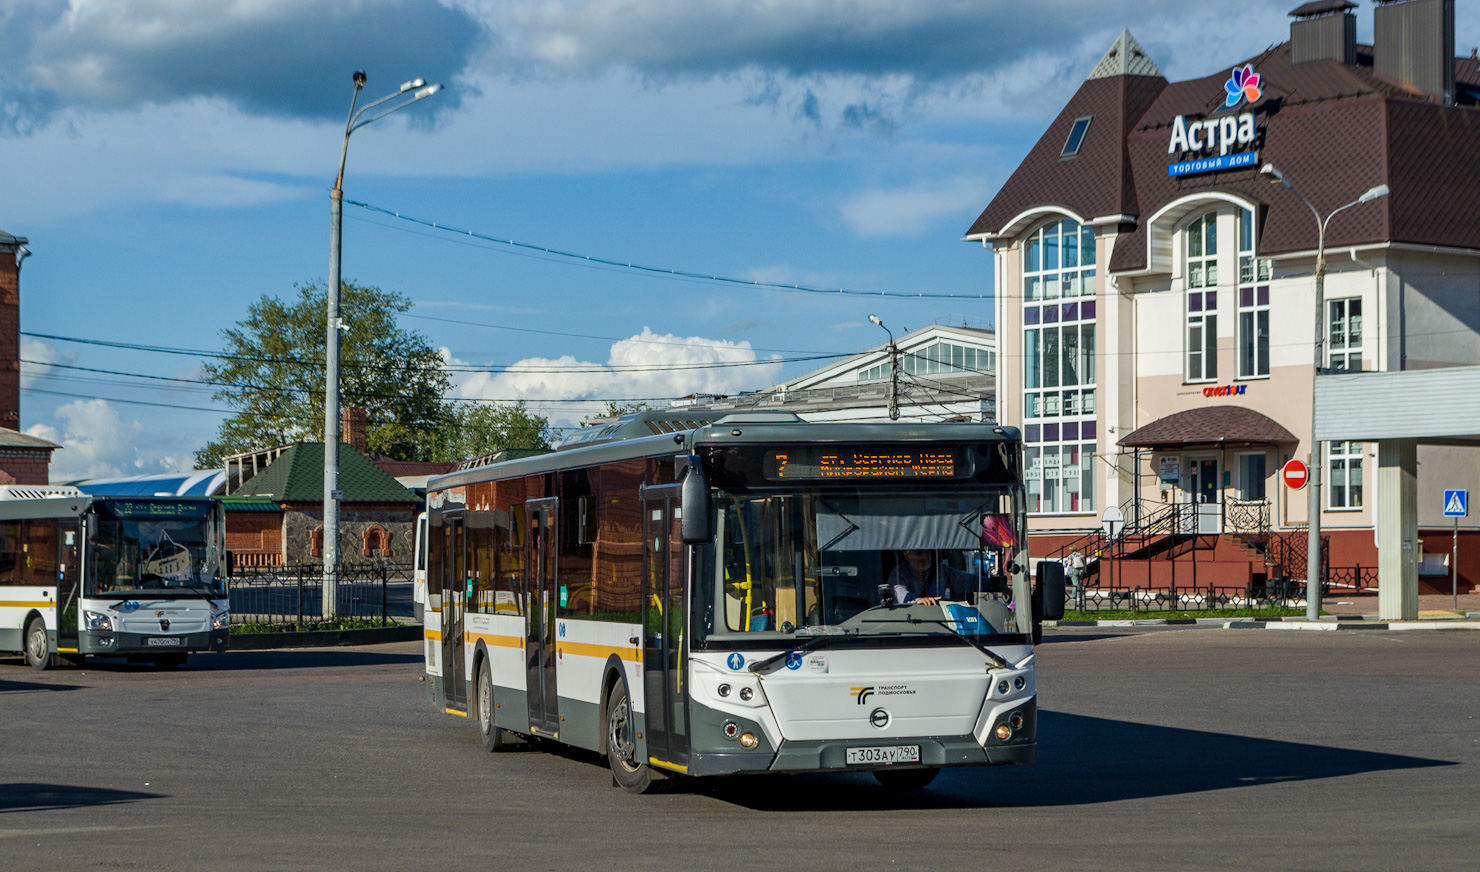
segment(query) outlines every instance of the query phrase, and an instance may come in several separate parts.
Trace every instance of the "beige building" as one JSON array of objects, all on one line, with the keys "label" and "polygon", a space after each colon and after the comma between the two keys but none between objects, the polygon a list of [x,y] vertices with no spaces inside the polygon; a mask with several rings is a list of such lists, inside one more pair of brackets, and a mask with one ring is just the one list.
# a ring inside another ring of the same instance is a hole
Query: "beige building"
[{"label": "beige building", "polygon": [[[1159,585],[1178,560],[1203,560],[1204,577],[1232,585],[1303,575],[1307,496],[1280,483],[1281,465],[1311,457],[1317,250],[1326,253],[1320,358],[1323,380],[1345,372],[1400,371],[1480,364],[1480,144],[1480,60],[1453,57],[1453,4],[1416,0],[1379,5],[1375,46],[1356,46],[1353,3],[1331,0],[1295,9],[1290,41],[1203,78],[1170,83],[1127,31],[1121,35],[967,234],[992,251],[1000,357],[998,418],[1024,430],[1035,555],[1052,555],[1097,527],[1106,508],[1121,507],[1132,532],[1142,525],[1142,562],[1128,579]],[[1324,476],[1321,527],[1328,536],[1328,580],[1340,587],[1375,587],[1375,443],[1328,442],[1315,452]],[[1480,452],[1470,447],[1425,446],[1419,449],[1420,573],[1449,591],[1450,520],[1443,516],[1444,489],[1480,490]],[[1480,539],[1471,513],[1459,563],[1461,591],[1480,581]]]}]

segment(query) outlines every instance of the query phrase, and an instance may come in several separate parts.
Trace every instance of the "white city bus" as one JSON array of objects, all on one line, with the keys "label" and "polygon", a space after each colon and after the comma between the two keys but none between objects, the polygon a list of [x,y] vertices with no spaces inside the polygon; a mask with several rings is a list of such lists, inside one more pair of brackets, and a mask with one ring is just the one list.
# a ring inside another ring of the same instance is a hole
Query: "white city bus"
[{"label": "white city bus", "polygon": [[[582,433],[555,452],[434,478],[428,494],[429,543],[426,663],[432,701],[449,714],[474,716],[488,750],[498,750],[512,732],[606,753],[617,783],[634,792],[646,790],[657,772],[697,776],[755,772],[871,770],[886,787],[924,787],[941,767],[1032,763],[1037,749],[1034,664],[1035,596],[1063,610],[1062,566],[1043,562],[1036,592],[1028,581],[1021,442],[1016,429],[979,424],[875,425],[809,424],[788,413],[643,413]],[[911,559],[934,579],[934,597],[900,582]]]},{"label": "white city bus", "polygon": [[0,651],[21,652],[32,668],[43,670],[64,660],[79,664],[87,655],[123,657],[169,669],[184,663],[190,652],[226,650],[228,644],[229,603],[224,576],[224,516],[219,499],[168,497],[111,498],[85,495],[74,488],[12,485],[0,488]]}]

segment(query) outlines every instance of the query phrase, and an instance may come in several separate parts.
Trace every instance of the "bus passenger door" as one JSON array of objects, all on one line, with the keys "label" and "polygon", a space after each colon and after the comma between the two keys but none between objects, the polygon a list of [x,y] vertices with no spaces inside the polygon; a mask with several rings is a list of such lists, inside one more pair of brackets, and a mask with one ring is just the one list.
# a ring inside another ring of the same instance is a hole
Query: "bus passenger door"
[{"label": "bus passenger door", "polygon": [[466,682],[463,653],[464,615],[466,604],[466,566],[464,556],[464,532],[463,517],[460,512],[456,514],[444,513],[441,533],[443,540],[440,587],[442,591],[441,627],[442,641],[442,672],[446,709],[453,711],[467,711]]},{"label": "bus passenger door", "polygon": [[526,502],[526,514],[529,531],[525,538],[526,556],[526,636],[527,690],[531,730],[548,735],[558,735],[559,719],[556,679],[555,593],[557,581],[556,570],[558,500],[549,498]]},{"label": "bus passenger door", "polygon": [[644,488],[644,546],[643,597],[645,729],[649,761],[675,768],[686,768],[689,756],[687,707],[685,701],[684,649],[687,614],[685,550],[678,531],[678,486]]}]

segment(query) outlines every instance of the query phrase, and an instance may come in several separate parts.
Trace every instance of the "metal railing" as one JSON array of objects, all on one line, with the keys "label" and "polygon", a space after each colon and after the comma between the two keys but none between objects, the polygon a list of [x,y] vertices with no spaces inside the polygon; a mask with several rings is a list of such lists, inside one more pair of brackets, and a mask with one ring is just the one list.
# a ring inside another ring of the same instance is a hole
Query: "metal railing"
[{"label": "metal railing", "polygon": [[1148,619],[1154,613],[1224,610],[1254,610],[1276,608],[1293,608],[1304,603],[1304,584],[1251,583],[1242,587],[1208,585],[1193,587],[1143,588],[1086,587],[1066,593],[1066,609],[1080,612],[1119,611],[1146,612]]},{"label": "metal railing", "polygon": [[[242,568],[228,580],[232,623],[304,628],[323,622],[323,571],[321,565],[312,565]],[[392,625],[390,591],[392,582],[402,583],[411,578],[411,567],[391,564],[341,566],[335,574],[336,586],[335,607],[336,619],[377,623],[381,626]]]}]

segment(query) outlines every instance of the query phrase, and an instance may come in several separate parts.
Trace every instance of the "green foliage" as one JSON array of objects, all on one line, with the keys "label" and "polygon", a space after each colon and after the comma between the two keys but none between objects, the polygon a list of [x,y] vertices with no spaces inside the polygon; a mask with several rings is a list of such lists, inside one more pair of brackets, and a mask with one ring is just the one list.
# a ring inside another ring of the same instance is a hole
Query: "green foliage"
[{"label": "green foliage", "polygon": [[229,628],[232,634],[282,633],[304,631],[332,631],[356,629],[373,629],[394,624],[383,624],[379,618],[353,618],[348,617],[325,621],[309,621],[301,625],[294,623],[272,623],[259,621],[234,624]]},{"label": "green foliage", "polygon": [[556,435],[547,418],[529,411],[525,402],[521,400],[507,405],[471,403],[451,406],[449,410],[449,423],[445,430],[435,460],[463,460],[506,449],[551,450]]},{"label": "green foliage", "polygon": [[581,425],[585,426],[596,420],[616,418],[628,414],[650,410],[650,406],[644,401],[640,401],[629,403],[620,403],[616,401],[607,401],[605,410],[601,413],[589,416],[582,420]]},{"label": "green foliage", "polygon": [[[295,286],[297,296],[286,300],[265,295],[249,307],[247,318],[223,333],[225,358],[203,365],[204,377],[223,386],[215,397],[240,411],[221,425],[216,439],[195,453],[198,468],[218,467],[223,456],[289,442],[322,440],[325,381],[324,353],[327,311],[326,291],[323,282]],[[438,456],[451,411],[441,399],[450,386],[440,355],[421,334],[399,328],[396,318],[413,304],[403,295],[345,281],[340,294],[341,318],[349,329],[341,333],[340,376],[340,406],[366,408],[368,449],[400,460],[431,460]]]}]

